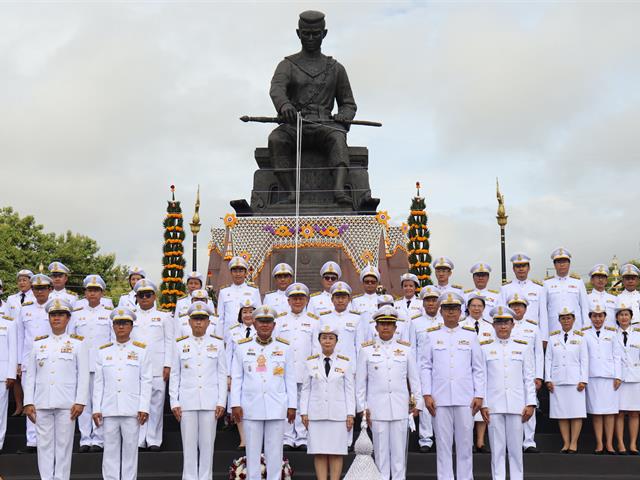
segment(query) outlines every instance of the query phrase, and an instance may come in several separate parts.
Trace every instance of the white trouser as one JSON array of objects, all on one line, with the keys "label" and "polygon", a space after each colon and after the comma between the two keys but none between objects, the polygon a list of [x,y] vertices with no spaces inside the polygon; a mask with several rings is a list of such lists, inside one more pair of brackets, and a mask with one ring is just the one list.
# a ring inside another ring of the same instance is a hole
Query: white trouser
[{"label": "white trouser", "polygon": [[420,447],[425,446],[431,447],[433,444],[433,434],[432,417],[426,408],[422,409],[419,414],[419,434],[418,443]]},{"label": "white trouser", "polygon": [[297,407],[295,421],[290,424],[286,418],[284,421],[284,444],[294,447],[297,447],[301,445],[307,445],[307,431],[302,422],[300,412],[300,403],[302,383],[297,383]]},{"label": "white trouser", "polygon": [[493,480],[506,480],[506,451],[508,451],[510,480],[523,480],[523,454],[522,450],[523,426],[521,415],[515,414],[499,414],[491,413],[488,427],[489,439],[491,446],[491,461]]},{"label": "white trouser", "polygon": [[39,473],[42,480],[68,480],[70,476],[72,452],[75,427],[75,420],[70,419],[70,409],[40,409],[36,408],[36,431],[38,448],[37,455]]},{"label": "white trouser", "polygon": [[[36,426],[25,416],[26,426],[26,447],[35,447],[37,443],[36,432]],[[22,372],[22,376],[21,381],[23,388],[26,383],[26,379],[27,371],[23,367]]]},{"label": "white trouser", "polygon": [[183,453],[183,471],[182,480],[212,480],[212,464],[216,431],[216,426],[215,411],[211,410],[198,410],[184,411],[183,409],[180,425]]},{"label": "white trouser", "polygon": [[[474,420],[470,406],[437,406],[433,424],[437,447],[437,480],[473,480],[473,470],[472,453]],[[457,476],[454,478],[452,456],[452,449],[454,438],[456,447],[456,468]]]},{"label": "white trouser", "polygon": [[523,448],[536,447],[535,437],[536,423],[536,413],[534,410],[534,413],[528,421],[524,425],[524,439]]},{"label": "white trouser", "polygon": [[243,419],[246,447],[247,471],[247,480],[262,480],[260,458],[264,441],[264,449],[267,475],[265,480],[281,480],[281,475],[283,452],[283,446],[284,424],[282,420],[253,420]]},{"label": "white trouser", "polygon": [[80,439],[80,446],[103,446],[103,442],[102,427],[96,427],[92,419],[93,409],[92,403],[94,380],[94,372],[90,373],[89,392],[87,403],[84,408],[83,412],[78,419],[78,425],[81,436]]},{"label": "white trouser", "polygon": [[152,382],[152,389],[150,403],[148,420],[144,425],[140,426],[139,433],[139,447],[159,446],[162,444],[163,424],[163,411],[164,407],[166,383],[164,381],[162,376],[154,376]]},{"label": "white trouser", "polygon": [[0,385],[0,450],[2,450],[4,442],[6,432],[8,411],[8,405],[9,391],[4,385]]},{"label": "white trouser", "polygon": [[380,471],[382,480],[405,480],[406,465],[405,460],[408,429],[408,419],[403,420],[383,421],[372,420],[372,429],[375,461],[376,465]]},{"label": "white trouser", "polygon": [[102,469],[103,480],[134,480],[137,478],[138,456],[138,443],[139,425],[137,417],[113,416],[108,417],[103,417],[103,425],[104,447]]}]

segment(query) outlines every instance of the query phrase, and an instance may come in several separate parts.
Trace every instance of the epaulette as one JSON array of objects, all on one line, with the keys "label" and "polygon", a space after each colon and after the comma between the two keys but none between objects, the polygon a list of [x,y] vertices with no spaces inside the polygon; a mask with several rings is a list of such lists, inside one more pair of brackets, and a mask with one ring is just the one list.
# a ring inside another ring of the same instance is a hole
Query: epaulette
[{"label": "epaulette", "polygon": [[180,318],[184,317],[188,315],[188,311],[180,314],[179,313],[179,318]]},{"label": "epaulette", "polygon": [[404,322],[407,321],[403,318],[398,318],[397,317],[396,322]]},{"label": "epaulette", "polygon": [[498,290],[488,289],[488,291],[495,294],[499,294],[500,292]]},{"label": "epaulette", "polygon": [[99,347],[99,349],[104,349],[109,347],[113,345],[113,343],[111,342],[106,344],[105,344]]},{"label": "epaulette", "polygon": [[356,310],[350,310],[349,313],[360,315],[362,313]]},{"label": "epaulette", "polygon": [[480,345],[484,345],[489,344],[494,342],[494,340],[492,339],[487,339],[489,340],[479,341]]},{"label": "epaulette", "polygon": [[532,324],[537,326],[538,324],[538,322],[536,320],[528,319],[525,321],[528,322]]},{"label": "epaulette", "polygon": [[395,296],[394,299],[395,300],[397,301],[400,300],[404,299],[404,296],[402,295],[397,295],[399,296]]},{"label": "epaulette", "polygon": [[612,331],[614,332],[618,330],[614,327],[610,326],[604,326],[605,330]]},{"label": "epaulette", "polygon": [[289,341],[285,339],[280,337],[276,337],[276,340],[284,344],[289,345],[290,345],[290,343]]},{"label": "epaulette", "polygon": [[146,348],[146,344],[142,342],[137,341],[133,341],[132,344],[140,348]]},{"label": "epaulette", "polygon": [[13,317],[7,315],[3,315],[2,318],[9,321],[13,321]]},{"label": "epaulette", "polygon": [[243,344],[251,341],[252,339],[252,337],[247,337],[242,339],[237,342],[239,344]]},{"label": "epaulette", "polygon": [[456,289],[463,290],[463,286],[456,284],[452,284],[451,287]]},{"label": "epaulette", "polygon": [[555,277],[553,276],[555,275],[546,275],[544,279],[545,281],[550,279]]},{"label": "epaulette", "polygon": [[210,337],[220,340],[224,341],[222,340],[225,340],[221,337],[214,334],[210,334]]},{"label": "epaulette", "polygon": [[314,297],[321,294],[323,292],[319,291],[317,292],[313,292],[315,293],[310,294],[310,297]]},{"label": "epaulette", "polygon": [[592,327],[590,324],[589,326],[583,327],[582,326],[581,331],[586,331],[592,328]]},{"label": "epaulette", "polygon": [[73,308],[73,312],[75,312],[83,310],[83,307],[75,307],[77,308]]},{"label": "epaulette", "polygon": [[580,274],[579,276],[577,273],[573,272],[568,275],[572,278],[576,279],[581,280]]},{"label": "epaulette", "polygon": [[114,310],[114,307],[110,306],[105,306],[103,307],[107,310]]},{"label": "epaulette", "polygon": [[410,347],[411,345],[411,343],[410,342],[398,339],[397,342],[399,344]]},{"label": "epaulette", "polygon": [[341,359],[345,361],[350,361],[349,357],[338,354],[337,357],[337,358]]},{"label": "epaulette", "polygon": [[544,283],[538,280],[532,280],[533,283],[540,286],[545,286],[542,284]]},{"label": "epaulette", "polygon": [[307,316],[308,316],[314,319],[318,320],[319,318],[318,316],[311,312],[307,312]]},{"label": "epaulette", "polygon": [[84,337],[76,334],[71,334],[70,337],[78,340],[83,341],[84,339]]},{"label": "epaulette", "polygon": [[464,293],[467,294],[475,290],[473,288],[471,289],[464,290]]},{"label": "epaulette", "polygon": [[330,310],[326,310],[328,311],[319,312],[319,315],[326,315],[331,313],[331,311]]},{"label": "epaulette", "polygon": [[229,326],[229,330],[231,330],[240,326],[240,323],[237,323],[235,324],[230,327]]},{"label": "epaulette", "polygon": [[508,281],[503,282],[503,285],[507,285],[512,283],[512,280],[508,280]]},{"label": "epaulette", "polygon": [[247,280],[246,285],[247,285],[254,288],[258,288],[256,284],[254,282],[248,281]]},{"label": "epaulette", "polygon": [[220,286],[219,290],[221,290],[227,288],[231,286],[231,284],[226,284],[221,286]]},{"label": "epaulette", "polygon": [[370,341],[362,342],[361,344],[361,348],[364,348],[369,346],[374,345],[375,341],[371,340]]},{"label": "epaulette", "polygon": [[72,291],[68,290],[67,289],[66,293],[71,294],[73,296],[77,297],[78,295],[78,294]]},{"label": "epaulette", "polygon": [[187,335],[183,336],[182,336],[176,339],[176,342],[179,342],[184,340],[190,337]]},{"label": "epaulette", "polygon": [[25,306],[33,305],[34,302],[32,301],[27,301],[22,304],[23,308]]},{"label": "epaulette", "polygon": [[635,327],[634,326],[633,331],[640,332],[640,327]]},{"label": "epaulette", "polygon": [[525,345],[528,345],[528,342],[524,340],[518,339],[514,339],[514,342],[517,343]]},{"label": "epaulette", "polygon": [[272,294],[270,293],[275,293],[276,291],[277,290],[273,290],[266,292],[265,295]]},{"label": "epaulette", "polygon": [[364,295],[362,294],[364,293],[359,293],[361,294],[357,294],[351,297],[353,299],[358,298]]},{"label": "epaulette", "polygon": [[160,307],[159,306],[156,310],[163,313],[171,313],[173,312],[169,309],[164,308]]},{"label": "epaulette", "polygon": [[43,336],[38,336],[34,338],[34,341],[37,341],[48,338],[49,335],[41,335]]},{"label": "epaulette", "polygon": [[287,315],[290,312],[284,311],[282,312],[278,314],[277,314],[276,318],[279,318]]},{"label": "epaulette", "polygon": [[307,359],[307,360],[311,360],[319,358],[320,355],[319,354],[315,354],[315,355],[308,356]]},{"label": "epaulette", "polygon": [[549,336],[551,336],[556,335],[560,333],[560,330],[556,330],[551,332],[550,332]]},{"label": "epaulette", "polygon": [[422,314],[420,313],[417,314],[411,317],[411,321],[412,320],[416,319],[422,316]]},{"label": "epaulette", "polygon": [[462,326],[462,330],[463,329],[476,333],[476,332],[475,328],[467,325],[463,325],[465,326]]},{"label": "epaulette", "polygon": [[426,332],[431,332],[439,330],[441,327],[440,325],[436,325],[436,326],[431,327],[427,329],[426,328]]},{"label": "epaulette", "polygon": [[578,330],[574,330],[574,333],[580,336],[581,336],[585,335],[581,332],[583,331]]}]

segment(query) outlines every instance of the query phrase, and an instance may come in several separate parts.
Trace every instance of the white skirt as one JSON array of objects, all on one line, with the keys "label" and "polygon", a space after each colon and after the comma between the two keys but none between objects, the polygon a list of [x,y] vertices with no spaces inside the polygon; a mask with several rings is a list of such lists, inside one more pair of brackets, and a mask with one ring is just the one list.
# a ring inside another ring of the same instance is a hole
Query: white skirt
[{"label": "white skirt", "polygon": [[586,389],[586,407],[587,413],[600,415],[617,414],[619,410],[619,391],[614,390],[614,379],[610,378],[594,377],[590,377]]},{"label": "white skirt", "polygon": [[559,419],[586,418],[586,395],[584,389],[581,393],[577,389],[577,384],[573,385],[554,385],[554,391],[550,395],[550,418]]},{"label": "white skirt", "polygon": [[623,382],[618,391],[619,393],[619,410],[624,411],[640,411],[640,383],[636,382],[632,383]]},{"label": "white skirt", "polygon": [[310,420],[307,435],[307,454],[346,455],[349,441],[347,428],[346,419],[341,421],[323,420]]}]

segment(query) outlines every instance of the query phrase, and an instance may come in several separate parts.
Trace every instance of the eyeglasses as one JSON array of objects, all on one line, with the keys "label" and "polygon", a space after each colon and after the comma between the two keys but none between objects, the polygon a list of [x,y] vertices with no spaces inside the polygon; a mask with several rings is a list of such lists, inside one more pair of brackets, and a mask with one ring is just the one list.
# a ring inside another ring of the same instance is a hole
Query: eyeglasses
[{"label": "eyeglasses", "polygon": [[126,325],[131,325],[134,323],[130,320],[114,320],[113,322],[113,326],[119,327],[128,326]]},{"label": "eyeglasses", "polygon": [[323,279],[326,281],[334,282],[338,280],[338,277],[336,276],[323,276]]},{"label": "eyeglasses", "polygon": [[143,292],[139,292],[136,296],[141,299],[151,298],[151,297],[156,294],[154,292],[147,291]]},{"label": "eyeglasses", "polygon": [[362,282],[366,285],[376,285],[378,283],[377,280],[365,280]]}]

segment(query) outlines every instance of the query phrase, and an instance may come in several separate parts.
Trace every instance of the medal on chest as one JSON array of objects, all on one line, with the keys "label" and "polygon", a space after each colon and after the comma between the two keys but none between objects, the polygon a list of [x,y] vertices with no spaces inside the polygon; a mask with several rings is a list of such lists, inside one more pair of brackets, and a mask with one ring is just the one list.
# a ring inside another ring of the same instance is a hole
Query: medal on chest
[{"label": "medal on chest", "polygon": [[67,340],[63,345],[60,351],[62,353],[72,353],[73,349],[71,342]]}]

